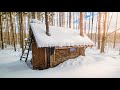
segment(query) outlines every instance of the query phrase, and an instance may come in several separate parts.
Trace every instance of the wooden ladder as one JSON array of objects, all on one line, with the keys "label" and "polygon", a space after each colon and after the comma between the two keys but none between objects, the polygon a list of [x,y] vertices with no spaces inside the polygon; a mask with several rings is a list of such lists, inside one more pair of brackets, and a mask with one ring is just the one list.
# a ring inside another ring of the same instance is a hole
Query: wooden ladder
[{"label": "wooden ladder", "polygon": [[[20,58],[21,61],[23,57],[24,59],[25,57],[25,63],[27,61],[30,49],[31,48],[32,40],[31,38],[28,38],[28,40],[26,40],[26,42],[24,46],[25,46],[25,47],[22,54]],[[27,52],[26,53],[26,51],[27,51]]]}]

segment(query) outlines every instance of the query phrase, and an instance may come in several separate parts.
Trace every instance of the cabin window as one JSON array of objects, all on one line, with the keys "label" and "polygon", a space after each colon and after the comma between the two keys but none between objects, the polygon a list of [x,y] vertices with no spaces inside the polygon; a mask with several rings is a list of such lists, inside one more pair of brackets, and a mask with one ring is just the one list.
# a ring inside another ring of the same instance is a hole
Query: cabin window
[{"label": "cabin window", "polygon": [[77,48],[70,48],[70,52],[76,52],[77,50]]}]

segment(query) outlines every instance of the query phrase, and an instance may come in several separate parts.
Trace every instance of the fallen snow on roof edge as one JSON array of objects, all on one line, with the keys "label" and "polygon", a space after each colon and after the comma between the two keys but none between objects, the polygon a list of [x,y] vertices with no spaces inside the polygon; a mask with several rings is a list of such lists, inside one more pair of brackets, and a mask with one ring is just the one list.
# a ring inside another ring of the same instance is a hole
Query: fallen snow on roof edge
[{"label": "fallen snow on roof edge", "polygon": [[38,47],[54,47],[59,46],[57,47],[68,46],[73,46],[88,45],[93,45],[94,43],[89,39],[87,35],[84,34],[84,37],[80,36],[79,31],[80,30],[74,30],[70,28],[65,28],[61,27],[51,26],[49,27],[51,35],[52,36],[47,36],[45,32],[46,32],[45,28],[46,29],[44,24],[30,23],[31,28],[33,32],[36,42]]}]

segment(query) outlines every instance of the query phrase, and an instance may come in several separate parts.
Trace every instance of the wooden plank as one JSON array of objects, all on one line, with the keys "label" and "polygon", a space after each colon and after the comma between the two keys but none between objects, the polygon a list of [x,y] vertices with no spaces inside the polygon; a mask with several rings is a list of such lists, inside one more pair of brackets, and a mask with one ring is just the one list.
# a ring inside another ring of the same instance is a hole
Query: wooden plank
[{"label": "wooden plank", "polygon": [[47,69],[47,57],[46,52],[47,54],[46,47],[45,50],[45,66]]},{"label": "wooden plank", "polygon": [[55,58],[55,47],[52,47],[51,50],[53,49],[53,51],[50,51],[50,67],[53,67],[53,65]]},{"label": "wooden plank", "polygon": [[60,47],[56,47],[56,49],[63,49],[70,48],[75,47],[73,48],[84,47],[92,47],[94,45],[83,45],[79,46],[66,46]]},{"label": "wooden plank", "polygon": [[33,58],[32,61],[33,69],[45,69],[46,67],[45,62],[46,64],[45,59],[45,48],[37,48],[37,46],[35,42],[33,42],[32,45],[32,54]]}]

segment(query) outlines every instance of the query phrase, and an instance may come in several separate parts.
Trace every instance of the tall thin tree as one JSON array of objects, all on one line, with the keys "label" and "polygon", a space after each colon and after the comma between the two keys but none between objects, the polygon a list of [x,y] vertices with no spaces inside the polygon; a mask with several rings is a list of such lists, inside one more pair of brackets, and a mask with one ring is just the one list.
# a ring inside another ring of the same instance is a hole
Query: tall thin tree
[{"label": "tall thin tree", "polygon": [[21,38],[20,42],[22,50],[22,54],[23,52],[24,48],[23,44],[24,46],[23,39],[23,31],[24,27],[23,29],[24,24],[23,21],[23,12],[20,12],[20,38]]},{"label": "tall thin tree", "polygon": [[94,16],[94,12],[92,12],[92,25],[91,29],[92,27],[91,32],[91,39],[92,41],[93,29],[93,24]]},{"label": "tall thin tree", "polygon": [[100,35],[101,31],[101,12],[99,12],[98,15],[98,49],[100,49],[100,37],[101,33]]},{"label": "tall thin tree", "polygon": [[49,29],[49,25],[47,12],[45,12],[45,17],[46,29],[46,33],[49,37],[51,35]]},{"label": "tall thin tree", "polygon": [[83,12],[80,12],[80,35],[83,36]]},{"label": "tall thin tree", "polygon": [[102,39],[101,52],[101,53],[104,52],[105,43],[105,39],[106,29],[106,23],[107,19],[106,21],[107,17],[107,12],[105,12],[104,15],[105,15],[104,22],[103,26],[104,26],[103,34]]},{"label": "tall thin tree", "polygon": [[91,23],[91,18],[89,16],[89,26],[88,35],[90,38],[89,34],[90,36],[91,25],[90,21]]},{"label": "tall thin tree", "polygon": [[2,48],[3,49],[4,49],[4,45],[3,36],[2,23],[2,12],[0,12],[0,26],[1,36],[1,40],[2,44],[1,42],[2,46],[1,44]]},{"label": "tall thin tree", "polygon": [[69,12],[69,28],[71,28],[71,12]]},{"label": "tall thin tree", "polygon": [[8,17],[8,13],[6,11],[6,40],[7,44],[11,45],[10,44],[9,35],[9,30]]},{"label": "tall thin tree", "polygon": [[10,12],[10,19],[11,27],[12,39],[14,45],[14,49],[16,52],[16,48],[15,39],[14,32],[13,23],[12,16],[12,12]]},{"label": "tall thin tree", "polygon": [[59,26],[61,27],[62,26],[61,23],[61,12],[59,12]]},{"label": "tall thin tree", "polygon": [[[113,48],[115,48],[116,42],[116,31],[115,31],[114,38],[114,43]],[[116,30],[117,29],[117,25],[118,17],[118,13],[117,11],[116,23],[115,29]]]}]

